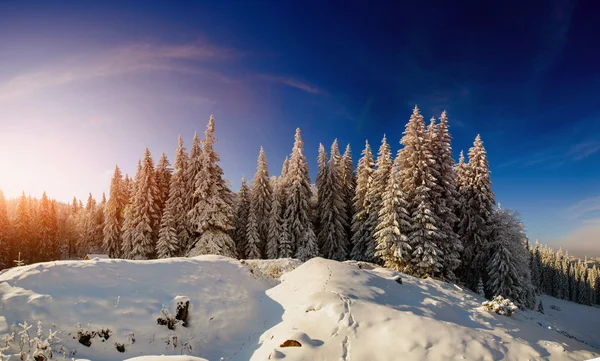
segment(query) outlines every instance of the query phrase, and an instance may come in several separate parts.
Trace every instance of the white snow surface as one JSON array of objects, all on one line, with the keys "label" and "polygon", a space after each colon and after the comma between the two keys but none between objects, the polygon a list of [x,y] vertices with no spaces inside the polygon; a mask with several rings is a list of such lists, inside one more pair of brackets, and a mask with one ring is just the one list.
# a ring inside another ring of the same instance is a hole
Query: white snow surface
[{"label": "white snow surface", "polygon": [[[221,256],[200,256],[191,258],[143,261],[116,260],[66,261],[44,263],[10,269],[0,274],[0,341],[6,333],[19,330],[18,323],[42,321],[44,330],[60,329],[58,336],[69,351],[75,351],[75,358],[94,361],[131,360],[139,361],[256,360],[425,360],[585,360],[600,356],[600,338],[597,334],[597,326],[600,322],[600,309],[544,297],[545,314],[519,311],[510,318],[485,311],[481,307],[482,297],[454,285],[432,279],[423,280],[364,263],[332,261],[316,257],[303,264],[291,259],[242,262]],[[188,298],[191,304],[188,327],[178,326],[172,331],[156,322],[164,304],[174,314],[175,301]],[[78,322],[84,330],[111,329],[111,336],[103,342],[100,337],[93,338],[90,348],[80,344],[76,338]],[[300,342],[302,347],[279,347],[288,338]],[[126,344],[125,354],[116,351],[115,342]],[[551,310],[551,304],[558,305],[563,311]],[[285,272],[277,283],[278,269]],[[172,346],[173,336],[177,337],[177,347]],[[402,277],[403,285],[393,279]]]}]

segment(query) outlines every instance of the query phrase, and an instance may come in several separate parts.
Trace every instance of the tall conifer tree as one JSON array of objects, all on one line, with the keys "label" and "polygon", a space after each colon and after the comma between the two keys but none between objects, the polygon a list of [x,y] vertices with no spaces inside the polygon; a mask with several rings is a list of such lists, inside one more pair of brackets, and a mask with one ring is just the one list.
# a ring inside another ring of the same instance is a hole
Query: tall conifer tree
[{"label": "tall conifer tree", "polygon": [[213,147],[216,139],[214,135],[215,127],[214,117],[211,114],[202,145],[202,163],[200,172],[196,175],[194,184],[195,188],[193,196],[197,201],[189,213],[191,224],[198,235],[190,252],[190,256],[205,254],[215,254],[232,257],[236,257],[236,247],[228,232],[233,229],[233,212],[231,198],[231,193],[223,178],[223,172],[218,163],[220,159],[218,154]]}]

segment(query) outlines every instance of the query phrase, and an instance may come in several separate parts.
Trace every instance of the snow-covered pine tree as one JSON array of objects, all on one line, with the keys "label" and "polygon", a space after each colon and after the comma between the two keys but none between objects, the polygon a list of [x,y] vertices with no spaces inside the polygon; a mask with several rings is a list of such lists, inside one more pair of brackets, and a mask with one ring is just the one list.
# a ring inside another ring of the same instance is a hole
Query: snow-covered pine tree
[{"label": "snow-covered pine tree", "polygon": [[[167,177],[169,180],[168,193],[161,219],[161,224],[157,246],[157,257],[164,258],[183,256],[187,250],[189,235],[187,224],[187,218],[185,213],[187,200],[187,189],[185,175],[188,159],[187,155],[181,135],[179,135],[174,166],[174,172],[171,176],[170,170],[165,173],[165,167],[168,171],[168,166],[161,166],[162,177],[157,175],[157,180],[164,182]],[[163,163],[168,164],[166,157]],[[159,187],[164,190],[164,184]]]},{"label": "snow-covered pine tree", "polygon": [[368,141],[366,141],[364,150],[362,151],[362,155],[358,163],[357,172],[357,182],[355,194],[353,199],[355,212],[352,221],[352,246],[351,259],[362,261],[367,261],[366,256],[367,248],[370,238],[371,233],[367,226],[367,221],[369,213],[367,198],[368,191],[373,178],[375,163],[374,163],[372,151]]},{"label": "snow-covered pine tree", "polygon": [[476,291],[480,296],[485,297],[485,293],[484,284],[482,278],[480,277],[478,281],[477,289]]},{"label": "snow-covered pine tree", "polygon": [[17,216],[15,220],[14,229],[15,254],[21,251],[21,259],[27,264],[33,263],[36,261],[32,260],[31,243],[32,245],[30,228],[31,222],[31,218],[29,208],[29,204],[24,192],[23,191],[18,203]]},{"label": "snow-covered pine tree", "polygon": [[110,197],[104,209],[105,221],[103,232],[103,250],[112,258],[118,258],[121,254],[123,226],[125,202],[125,186],[120,169],[116,166],[111,182],[110,189]]},{"label": "snow-covered pine tree", "polygon": [[[181,253],[180,244],[178,238],[174,214],[176,213],[174,208],[177,204],[173,202],[166,201],[166,207],[163,212],[161,219],[161,223],[160,227],[159,236],[156,247],[157,258],[170,258],[179,256]],[[173,194],[178,192],[176,189],[170,189],[169,199],[176,196]]]},{"label": "snow-covered pine tree", "polygon": [[319,206],[319,218],[320,229],[318,235],[319,243],[322,247],[321,252],[324,257],[340,261],[346,260],[349,250],[348,238],[346,233],[347,225],[345,220],[347,213],[347,208],[343,198],[345,192],[344,187],[344,180],[340,171],[343,166],[341,155],[339,151],[337,139],[333,143],[331,149],[331,156],[322,189],[319,189],[319,196],[322,203]]},{"label": "snow-covered pine tree", "polygon": [[258,230],[257,234],[258,247],[260,254],[258,258],[262,258],[266,253],[266,242],[268,234],[268,227],[272,193],[273,191],[270,184],[268,166],[266,156],[263,148],[261,145],[257,162],[257,170],[254,176],[253,182],[251,186],[250,197],[251,201],[250,202],[252,209],[255,214]]},{"label": "snow-covered pine tree", "polygon": [[350,144],[348,144],[343,155],[342,160],[343,165],[341,171],[343,182],[343,199],[346,206],[346,214],[344,219],[346,224],[346,233],[349,252],[350,253],[352,246],[351,242],[352,236],[352,220],[355,212],[353,203],[356,185],[356,176],[354,172],[354,166]]},{"label": "snow-covered pine tree", "polygon": [[130,175],[126,174],[123,180],[123,191],[124,203],[127,204],[129,203],[132,196],[131,191],[133,188],[133,180],[128,176]]},{"label": "snow-covered pine tree", "polygon": [[399,152],[396,158],[383,195],[383,206],[379,214],[379,219],[374,236],[377,245],[375,256],[383,261],[385,267],[400,271],[404,271],[406,267],[410,262],[411,248],[408,236],[410,229],[410,218],[407,209],[407,205],[402,191],[399,177],[400,165]]},{"label": "snow-covered pine tree", "polygon": [[188,234],[189,234],[189,238],[187,247],[189,248],[198,236],[197,229],[193,224],[191,219],[190,213],[199,200],[195,195],[196,185],[196,181],[202,171],[203,163],[203,157],[200,138],[199,137],[196,131],[194,134],[192,146],[190,150],[184,174],[184,179],[186,183],[186,194],[184,198],[187,201],[185,210]]},{"label": "snow-covered pine tree", "polygon": [[[296,130],[294,145],[285,179],[287,189],[286,192],[287,203],[285,209],[284,221],[288,228],[286,237],[288,237],[297,258],[305,261],[311,258],[318,256],[319,252],[318,247],[311,220],[309,215],[311,210],[309,202],[312,193],[308,170],[308,165],[305,157],[303,153],[303,142],[301,138],[300,129]],[[280,257],[287,257],[287,254],[281,254]]]},{"label": "snow-covered pine tree", "polygon": [[157,220],[159,211],[156,201],[158,193],[153,162],[149,149],[146,148],[143,160],[140,174],[136,188],[136,193],[133,206],[134,210],[134,218],[132,218],[132,247],[131,258],[139,260],[152,259],[156,257],[156,246],[158,235],[153,227]]},{"label": "snow-covered pine tree", "polygon": [[0,189],[0,270],[9,267],[12,263],[12,247],[10,235],[11,230],[11,226],[7,210],[6,200],[3,193]]},{"label": "snow-covered pine tree", "polygon": [[240,189],[238,192],[238,199],[236,207],[233,236],[233,240],[236,246],[237,254],[240,259],[246,259],[247,237],[247,227],[250,208],[250,191],[247,185],[246,179],[242,176],[242,181]]},{"label": "snow-covered pine tree", "polygon": [[137,193],[137,187],[140,182],[141,172],[142,167],[140,158],[137,165],[135,177],[135,180],[131,181],[128,188],[129,198],[124,210],[124,218],[123,225],[121,254],[123,258],[130,259],[132,258],[134,226],[133,220],[136,218],[136,210],[134,206]]},{"label": "snow-covered pine tree", "polygon": [[462,219],[459,220],[459,236],[462,240],[464,248],[462,262],[463,266],[462,271],[464,280],[469,286],[474,288],[478,279],[485,271],[489,256],[488,246],[491,229],[493,207],[495,203],[495,197],[491,187],[490,173],[486,153],[481,137],[477,135],[473,146],[469,151],[469,155],[467,187],[464,194],[461,186],[461,200],[463,207],[460,213]]},{"label": "snow-covered pine tree", "polygon": [[173,226],[177,235],[178,247],[177,256],[184,256],[187,252],[190,241],[190,231],[187,215],[189,199],[188,183],[186,178],[189,159],[181,136],[179,134],[174,165],[174,172],[170,179],[169,194],[166,207],[171,207],[172,211],[171,215],[173,218]]},{"label": "snow-covered pine tree", "polygon": [[409,234],[409,242],[413,250],[411,256],[412,272],[420,276],[437,276],[442,272],[444,254],[440,247],[443,237],[439,226],[441,222],[435,211],[436,203],[440,192],[436,192],[437,187],[436,182],[437,169],[433,166],[436,161],[431,151],[430,137],[435,136],[435,128],[431,130],[431,134],[426,131],[423,117],[416,105],[406,126],[403,137],[400,142],[404,146],[399,152],[398,157],[400,161],[400,171],[399,175],[402,189],[407,203],[407,208],[411,221],[411,228]]},{"label": "snow-covered pine tree", "polygon": [[541,294],[542,280],[542,270],[541,257],[540,246],[538,240],[536,240],[535,246],[533,250],[533,260],[531,270],[532,280],[532,284],[533,284],[537,294]]},{"label": "snow-covered pine tree", "polygon": [[578,289],[577,287],[576,264],[571,264],[570,267],[569,275],[568,279],[569,285],[569,291],[570,301],[575,302],[577,302],[577,293]]},{"label": "snow-covered pine tree", "polygon": [[495,215],[495,237],[492,245],[493,249],[492,256],[487,268],[489,276],[488,287],[492,295],[501,295],[515,301],[519,292],[520,285],[516,265],[512,256],[510,243],[513,242],[514,231],[511,227],[510,219],[500,210]]},{"label": "snow-covered pine tree", "polygon": [[600,269],[595,265],[594,265],[591,272],[590,281],[591,286],[593,295],[592,294],[592,299],[594,302],[594,304],[600,304]]},{"label": "snow-covered pine tree", "polygon": [[58,256],[58,232],[56,222],[56,214],[52,210],[52,205],[45,192],[44,191],[40,204],[40,217],[38,225],[39,227],[39,234],[40,254],[39,261],[47,261],[56,260]]},{"label": "snow-covered pine tree", "polygon": [[563,257],[562,268],[562,272],[563,272],[562,276],[563,280],[562,279],[563,285],[563,299],[569,300],[570,298],[570,293],[571,291],[569,277],[571,265],[570,261],[570,257],[568,251],[566,251]]},{"label": "snow-covered pine tree", "polygon": [[565,298],[565,293],[569,294],[564,289],[568,287],[568,283],[565,283],[566,280],[567,282],[565,270],[563,268],[563,252],[561,247],[555,254],[555,262],[554,285],[556,291],[554,296],[561,299]]},{"label": "snow-covered pine tree", "polygon": [[577,283],[577,303],[584,304],[588,304],[590,297],[590,289],[588,288],[587,277],[587,265],[580,259],[577,265],[576,277]]},{"label": "snow-covered pine tree", "polygon": [[278,177],[279,191],[279,195],[280,199],[279,200],[282,207],[282,217],[285,212],[285,207],[287,203],[287,187],[288,183],[287,180],[287,176],[289,165],[289,158],[287,155],[282,165],[282,170],[280,176]]},{"label": "snow-covered pine tree", "polygon": [[166,206],[166,203],[169,196],[170,181],[172,176],[172,170],[170,166],[170,162],[164,152],[163,152],[157,164],[155,171],[155,181],[157,189],[157,198],[155,202],[157,203],[158,215],[157,221],[155,226],[157,234],[160,229],[160,225],[163,213]]},{"label": "snow-covered pine tree", "polygon": [[450,279],[455,279],[454,272],[460,265],[460,259],[463,248],[462,243],[455,230],[458,219],[455,212],[458,206],[459,194],[457,190],[456,179],[456,173],[454,169],[454,163],[451,144],[451,138],[446,111],[441,114],[439,124],[432,123],[428,129],[430,133],[428,145],[435,161],[431,166],[433,168],[436,179],[436,190],[435,213],[440,221],[439,226],[440,231],[444,238],[440,246],[444,254],[444,260],[443,267],[445,276]]},{"label": "snow-covered pine tree", "polygon": [[535,300],[530,299],[534,296],[528,264],[529,260],[528,253],[526,246],[527,240],[522,224],[517,213],[505,210],[499,206],[493,215],[490,247],[492,256],[487,266],[489,277],[487,288],[492,295],[500,295],[510,298],[516,304],[522,307],[535,307]]},{"label": "snow-covered pine tree", "polygon": [[323,241],[325,240],[318,236],[321,234],[321,216],[325,201],[326,189],[325,185],[327,181],[329,170],[327,154],[324,145],[320,142],[319,147],[317,161],[318,172],[316,176],[317,198],[317,203],[316,207],[317,215],[316,219],[314,223],[315,229],[317,233],[317,240],[319,248],[322,254],[323,248]]},{"label": "snow-covered pine tree", "polygon": [[218,164],[220,157],[213,147],[216,140],[214,135],[215,127],[214,116],[211,114],[202,145],[202,165],[200,171],[195,178],[195,184],[194,198],[197,202],[189,213],[190,221],[198,235],[188,256],[195,256],[205,254],[214,254],[232,257],[236,257],[236,246],[228,232],[233,229],[233,212],[231,198],[231,193],[223,177],[223,171]]},{"label": "snow-covered pine tree", "polygon": [[[358,246],[366,251],[363,256],[364,260],[377,262],[381,261],[375,255],[377,245],[374,236],[379,219],[379,214],[384,205],[382,199],[391,171],[392,165],[391,150],[384,134],[381,145],[379,149],[378,156],[376,163],[376,170],[374,171],[372,180],[369,186],[365,201],[368,212],[368,215],[365,226],[366,232]],[[352,255],[357,255],[361,250],[355,250]],[[361,243],[366,241],[366,245]]]},{"label": "snow-covered pine tree", "polygon": [[246,237],[247,240],[245,252],[245,259],[261,259],[260,244],[261,242],[259,234],[259,228],[256,213],[254,208],[251,208],[248,217]]},{"label": "snow-covered pine tree", "polygon": [[[271,208],[269,216],[269,230],[267,238],[267,250],[266,255],[268,259],[274,259],[278,258],[280,252],[280,248],[282,244],[282,236],[284,233],[284,226],[281,214],[281,206],[279,202],[279,198],[277,195],[279,191],[279,184],[276,182],[273,188]],[[288,252],[291,253],[291,248]]]}]

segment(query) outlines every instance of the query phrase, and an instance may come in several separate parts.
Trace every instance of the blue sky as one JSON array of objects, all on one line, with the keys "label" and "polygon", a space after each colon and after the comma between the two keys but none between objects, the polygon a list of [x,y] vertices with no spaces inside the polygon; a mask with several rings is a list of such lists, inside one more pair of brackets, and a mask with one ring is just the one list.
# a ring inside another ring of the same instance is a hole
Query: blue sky
[{"label": "blue sky", "polygon": [[355,1],[326,5],[322,2],[230,1],[123,1],[84,2],[0,1],[0,168],[0,188],[11,197],[23,190],[37,196],[44,190],[61,201],[107,191],[114,163],[131,174],[145,147],[149,147],[156,161],[163,150],[172,160],[180,133],[189,147],[194,130],[203,132],[210,114],[215,113],[223,169],[237,190],[241,176],[252,177],[259,147],[264,145],[272,172],[278,174],[285,155],[291,151],[295,127],[301,127],[314,180],[319,141],[328,146],[337,137],[341,144],[351,143],[356,162],[366,139],[376,148],[385,132],[395,152],[412,108],[417,104],[427,118],[448,110],[456,157],[462,148],[466,152],[479,132],[489,153],[494,192],[502,206],[520,210],[531,238],[577,250],[600,253],[600,64],[598,5],[588,2],[554,0],[504,3],[425,1],[398,4]]}]

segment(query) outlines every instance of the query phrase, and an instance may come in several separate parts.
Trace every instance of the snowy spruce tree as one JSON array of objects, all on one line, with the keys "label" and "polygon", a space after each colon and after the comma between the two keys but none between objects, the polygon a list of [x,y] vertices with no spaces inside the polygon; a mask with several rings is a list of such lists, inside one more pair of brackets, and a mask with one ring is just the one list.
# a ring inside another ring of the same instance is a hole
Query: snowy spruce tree
[{"label": "snowy spruce tree", "polygon": [[146,148],[139,177],[133,204],[134,212],[131,225],[132,231],[131,241],[132,241],[131,259],[139,260],[152,259],[156,257],[156,246],[158,234],[153,226],[156,224],[159,214],[158,204],[156,202],[158,195],[158,190],[153,162],[150,151]]},{"label": "snowy spruce tree", "polygon": [[187,225],[186,208],[187,198],[187,188],[185,174],[187,167],[188,158],[181,135],[179,137],[174,166],[174,173],[165,172],[161,177],[157,176],[157,179],[169,178],[168,195],[162,215],[158,241],[157,244],[157,257],[164,258],[182,256],[186,254],[189,237],[189,231]]},{"label": "snowy spruce tree", "polygon": [[[311,186],[308,173],[308,166],[303,151],[303,142],[301,138],[300,129],[298,128],[295,135],[295,140],[293,149],[285,177],[286,187],[286,202],[284,221],[287,226],[287,233],[286,237],[291,245],[296,257],[304,261],[314,257],[318,256],[319,252],[317,242],[310,217],[310,207],[309,200],[312,195]],[[288,257],[288,254],[281,254],[280,257]]]},{"label": "snowy spruce tree", "polygon": [[479,278],[476,292],[480,295],[480,296],[485,297],[485,293],[484,284],[482,278]]},{"label": "snowy spruce tree", "polygon": [[485,277],[482,273],[485,269],[488,259],[489,238],[491,233],[492,214],[495,201],[495,197],[491,187],[490,172],[486,152],[479,134],[475,140],[473,147],[469,151],[469,157],[466,184],[460,186],[461,207],[458,233],[463,242],[464,249],[462,263],[462,278],[472,289],[476,287],[476,283],[479,277]]},{"label": "snowy spruce tree", "polygon": [[400,165],[399,155],[395,161],[389,178],[388,183],[383,195],[383,206],[379,214],[379,220],[375,231],[376,251],[375,256],[383,261],[385,267],[400,271],[404,271],[411,259],[411,247],[409,243],[410,219],[407,209],[407,204],[404,195],[402,191],[399,177]]},{"label": "snowy spruce tree", "polygon": [[370,237],[370,231],[367,226],[367,221],[369,213],[367,198],[368,191],[373,178],[375,163],[374,163],[372,151],[367,140],[362,155],[358,163],[357,172],[357,181],[355,194],[353,200],[355,214],[352,219],[352,247],[351,258],[355,260],[366,261],[366,252]]},{"label": "snowy spruce tree", "polygon": [[258,230],[257,234],[258,248],[260,252],[259,259],[266,253],[266,243],[268,232],[269,215],[270,211],[272,194],[273,191],[270,183],[267,160],[263,147],[261,145],[257,162],[257,170],[254,176],[253,182],[251,186],[250,201],[252,210],[255,214]]},{"label": "snowy spruce tree", "polygon": [[436,169],[431,165],[436,163],[434,157],[428,145],[429,135],[425,128],[424,120],[416,105],[406,126],[403,138],[400,143],[404,146],[399,152],[400,166],[400,178],[402,189],[406,198],[407,206],[411,221],[411,228],[409,234],[409,242],[413,250],[411,256],[411,267],[414,274],[421,276],[438,276],[443,270],[443,253],[440,246],[443,240],[443,235],[439,229],[440,220],[435,212],[436,200]]},{"label": "snowy spruce tree", "polygon": [[[320,204],[318,206],[320,228],[318,234],[319,246],[322,246],[321,253],[325,258],[341,261],[346,260],[349,252],[349,246],[347,234],[347,226],[346,222],[347,208],[344,202],[345,189],[343,175],[341,171],[344,166],[341,155],[338,148],[337,138],[333,143],[331,149],[331,158],[321,187],[318,191]],[[319,161],[324,156],[326,162],[326,155],[319,154]]]},{"label": "snowy spruce tree", "polygon": [[[365,226],[365,233],[358,242],[354,244],[354,248],[359,247],[359,249],[354,249],[352,253],[354,259],[362,257],[363,260],[371,262],[372,261],[378,262],[381,260],[375,257],[376,245],[374,236],[379,219],[379,214],[383,206],[382,197],[385,191],[392,166],[391,150],[384,134],[378,154],[376,165],[376,169],[373,174],[373,177],[368,189],[365,203],[367,204],[368,214]],[[359,253],[364,252],[361,257]]]},{"label": "snowy spruce tree", "polygon": [[112,258],[117,258],[121,256],[122,236],[124,219],[125,199],[125,186],[120,169],[116,166],[111,182],[110,189],[110,196],[104,211],[105,220],[103,232],[103,250]]},{"label": "snowy spruce tree", "polygon": [[59,259],[58,234],[56,214],[53,204],[48,198],[45,191],[40,202],[39,224],[38,222],[39,232],[39,240],[40,254],[39,261],[47,261],[55,260]]},{"label": "snowy spruce tree", "polygon": [[259,226],[258,221],[255,210],[251,208],[249,213],[247,225],[246,238],[246,247],[244,253],[246,259],[261,259],[261,254],[260,248],[261,240],[259,234]]},{"label": "snowy spruce tree", "polygon": [[[342,163],[341,172],[343,183],[343,200],[346,206],[346,211],[344,219],[346,224],[346,236],[349,241],[352,237],[352,220],[354,216],[354,203],[353,203],[356,185],[356,176],[354,172],[354,166],[350,144],[348,144],[342,157]],[[350,242],[348,245],[350,253],[352,247]]]},{"label": "snowy spruce tree", "polygon": [[0,189],[0,270],[9,267],[9,265],[12,265],[12,256],[14,252],[13,247],[11,243],[11,226],[10,221],[8,216],[6,200],[3,193]]},{"label": "snowy spruce tree", "polygon": [[461,259],[460,259],[463,248],[462,243],[455,230],[458,219],[455,213],[458,206],[459,195],[457,191],[456,180],[456,173],[454,169],[454,163],[451,144],[451,136],[449,130],[448,119],[445,111],[441,114],[439,124],[431,123],[428,129],[429,135],[429,140],[427,144],[433,157],[434,163],[430,165],[433,169],[433,174],[435,178],[435,187],[433,187],[435,202],[434,212],[439,220],[439,229],[443,238],[440,245],[441,250],[444,254],[443,261],[443,270],[445,276],[450,279],[455,279],[454,272],[460,265]]},{"label": "snowy spruce tree", "polygon": [[[267,240],[267,244],[266,257],[269,259],[274,259],[278,258],[284,234],[284,226],[281,210],[281,206],[277,195],[279,190],[279,185],[276,181],[271,198],[271,207],[269,216],[269,220]],[[291,249],[287,252],[291,253]]]},{"label": "snowy spruce tree", "polygon": [[317,235],[317,240],[319,248],[322,252],[323,243],[321,242],[323,241],[319,236],[321,229],[321,214],[323,207],[325,203],[325,185],[327,181],[329,170],[328,160],[326,151],[324,145],[320,142],[319,147],[317,161],[318,172],[316,176],[317,198],[316,210],[318,215],[315,220],[314,224]]},{"label": "snowy spruce tree", "polygon": [[238,192],[238,199],[235,212],[235,217],[233,235],[233,240],[236,246],[238,256],[241,260],[246,258],[247,239],[247,227],[250,210],[250,191],[247,185],[246,179],[242,177],[242,181],[240,189]]},{"label": "snowy spruce tree", "polygon": [[135,178],[130,184],[129,191],[129,201],[124,210],[124,220],[123,225],[121,253],[122,257],[128,259],[132,259],[133,243],[134,225],[133,221],[136,217],[136,210],[134,206],[137,192],[137,187],[140,181],[142,170],[141,160],[138,161]]},{"label": "snowy spruce tree", "polygon": [[205,254],[214,254],[232,257],[236,257],[235,244],[228,232],[233,229],[233,212],[231,198],[231,193],[223,178],[223,171],[218,164],[220,157],[213,147],[216,140],[214,136],[215,126],[214,116],[211,115],[202,145],[202,163],[200,171],[196,176],[194,184],[195,190],[193,196],[197,201],[189,213],[191,224],[198,235],[188,256],[193,256]]},{"label": "snowy spruce tree", "polygon": [[522,224],[517,213],[505,210],[498,205],[498,209],[494,212],[491,226],[490,239],[491,257],[487,267],[487,273],[489,277],[487,284],[487,288],[493,296],[500,295],[508,298],[521,307],[535,307],[535,300],[527,299],[533,296],[533,288],[530,276],[528,251],[526,247],[527,241]]},{"label": "snowy spruce tree", "polygon": [[[167,258],[176,257],[181,254],[181,246],[178,238],[175,220],[175,212],[174,207],[177,205],[173,202],[168,202],[167,200],[166,207],[162,213],[159,235],[156,247],[157,258]],[[171,189],[169,196],[171,199],[172,193],[178,192],[174,189]]]},{"label": "snowy spruce tree", "polygon": [[155,170],[155,174],[157,190],[157,198],[156,202],[159,213],[158,214],[157,229],[160,229],[160,224],[161,220],[169,195],[170,184],[170,180],[172,176],[172,170],[168,159],[164,152],[162,153]]},{"label": "snowy spruce tree", "polygon": [[188,245],[188,249],[192,244],[199,234],[196,234],[197,229],[192,222],[190,213],[199,200],[195,194],[196,186],[196,181],[202,172],[203,162],[203,155],[201,145],[201,141],[198,136],[197,132],[194,133],[192,146],[190,150],[185,170],[184,176],[186,187],[186,193],[185,197],[186,203],[186,207],[185,211],[187,219],[187,229],[189,234]]}]

